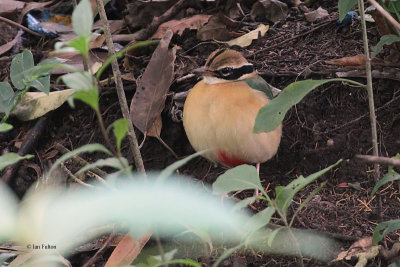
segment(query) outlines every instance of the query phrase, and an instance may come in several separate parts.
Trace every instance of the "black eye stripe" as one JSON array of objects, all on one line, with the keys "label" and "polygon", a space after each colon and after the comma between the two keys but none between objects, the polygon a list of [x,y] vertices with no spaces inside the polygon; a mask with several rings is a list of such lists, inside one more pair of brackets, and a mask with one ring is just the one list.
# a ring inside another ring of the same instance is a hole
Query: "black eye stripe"
[{"label": "black eye stripe", "polygon": [[234,69],[234,68],[227,74],[223,74],[221,69],[219,70],[213,71],[213,72],[215,75],[215,77],[227,80],[235,80],[246,74],[252,73],[254,70],[253,65],[245,65],[241,67]]}]

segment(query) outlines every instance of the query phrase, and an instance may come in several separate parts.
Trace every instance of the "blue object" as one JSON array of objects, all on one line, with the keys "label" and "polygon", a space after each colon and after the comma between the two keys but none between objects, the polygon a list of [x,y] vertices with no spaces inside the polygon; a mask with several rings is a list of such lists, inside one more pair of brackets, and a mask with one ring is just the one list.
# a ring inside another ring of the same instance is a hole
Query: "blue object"
[{"label": "blue object", "polygon": [[355,19],[356,19],[358,15],[357,12],[353,11],[349,11],[341,22],[339,18],[338,18],[336,23],[339,24],[339,28],[342,28],[350,26]]},{"label": "blue object", "polygon": [[42,35],[43,35],[54,38],[58,37],[59,36],[55,33],[43,28],[39,20],[38,20],[32,15],[28,13],[27,16],[27,24],[28,28]]}]

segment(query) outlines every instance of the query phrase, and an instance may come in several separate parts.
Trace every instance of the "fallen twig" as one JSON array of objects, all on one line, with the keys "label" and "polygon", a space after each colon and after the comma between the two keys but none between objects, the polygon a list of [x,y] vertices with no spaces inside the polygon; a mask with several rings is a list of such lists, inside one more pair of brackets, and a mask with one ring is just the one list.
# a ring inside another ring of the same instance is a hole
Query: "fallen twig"
[{"label": "fallen twig", "polygon": [[[47,119],[47,116],[45,116],[36,121],[34,127],[30,129],[25,138],[18,152],[19,156],[23,156],[29,153],[34,149],[36,144],[43,132],[45,128]],[[11,165],[7,167],[2,177],[1,178],[4,182],[9,184],[13,181],[14,177],[18,170],[21,163],[22,162],[18,162],[16,163]]]},{"label": "fallen twig", "polygon": [[368,155],[356,155],[355,157],[358,159],[371,163],[375,163],[379,164],[396,166],[400,166],[400,159],[389,158],[385,157],[376,156]]},{"label": "fallen twig", "polygon": [[44,37],[38,33],[37,33],[22,25],[18,23],[8,19],[1,16],[0,17],[0,21],[2,21],[9,24],[13,26],[21,29],[31,34],[39,37]]}]

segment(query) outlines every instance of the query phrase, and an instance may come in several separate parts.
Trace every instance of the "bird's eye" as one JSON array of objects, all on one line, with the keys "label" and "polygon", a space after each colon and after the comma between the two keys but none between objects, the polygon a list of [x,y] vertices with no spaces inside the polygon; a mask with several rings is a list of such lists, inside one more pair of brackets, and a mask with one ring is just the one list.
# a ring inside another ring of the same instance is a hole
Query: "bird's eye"
[{"label": "bird's eye", "polygon": [[232,72],[233,68],[231,67],[226,67],[220,70],[220,72],[224,75],[226,75]]}]

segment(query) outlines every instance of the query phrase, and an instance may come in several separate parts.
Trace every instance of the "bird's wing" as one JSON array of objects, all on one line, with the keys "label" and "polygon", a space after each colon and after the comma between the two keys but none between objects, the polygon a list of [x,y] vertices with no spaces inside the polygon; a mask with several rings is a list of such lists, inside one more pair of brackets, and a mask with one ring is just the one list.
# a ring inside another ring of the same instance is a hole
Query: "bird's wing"
[{"label": "bird's wing", "polygon": [[269,99],[271,99],[277,95],[281,90],[275,87],[274,87],[265,81],[261,76],[257,75],[256,76],[251,78],[245,79],[246,83],[253,89],[261,91],[265,93]]}]

